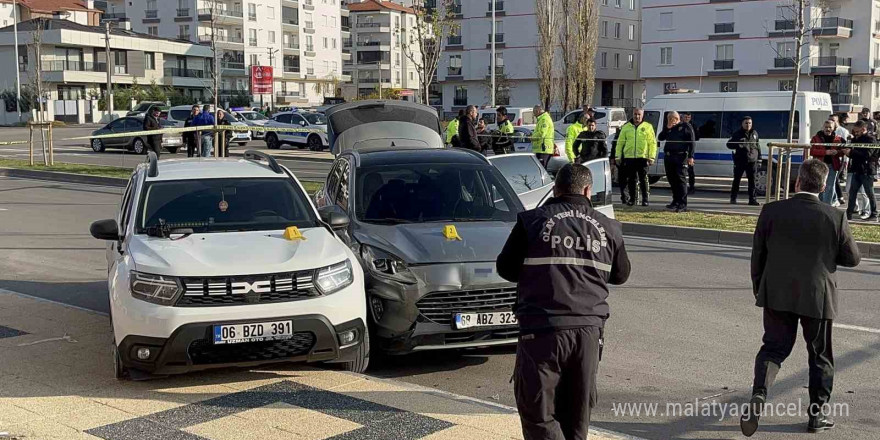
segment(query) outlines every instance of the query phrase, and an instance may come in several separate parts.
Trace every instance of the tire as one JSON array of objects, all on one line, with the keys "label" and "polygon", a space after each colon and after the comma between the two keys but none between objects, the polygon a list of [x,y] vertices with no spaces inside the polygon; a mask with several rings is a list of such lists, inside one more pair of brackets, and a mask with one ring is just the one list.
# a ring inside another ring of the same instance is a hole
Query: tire
[{"label": "tire", "polygon": [[[755,183],[756,195],[760,197],[765,197],[767,189],[766,185],[767,173],[767,169],[766,165],[761,165],[757,172],[755,174]],[[776,177],[775,173],[772,177],[772,184],[775,188]]]},{"label": "tire", "polygon": [[91,148],[92,148],[94,152],[98,152],[99,153],[105,151],[105,147],[103,141],[100,139],[93,139],[91,142]]},{"label": "tire", "polygon": [[341,363],[343,370],[356,373],[364,373],[369,366],[370,358],[370,332],[365,329],[363,342],[358,347],[357,358],[353,361]]},{"label": "tire", "polygon": [[266,137],[266,143],[268,148],[271,149],[279,149],[281,145],[277,137],[277,135],[273,134],[268,134]]},{"label": "tire", "polygon": [[112,358],[114,375],[115,379],[121,381],[129,379],[130,375],[128,369],[123,364],[118,349],[113,328],[112,313],[110,319],[111,334],[112,338],[111,353]]},{"label": "tire", "polygon": [[132,143],[132,149],[135,154],[145,154],[146,152],[146,143],[140,138],[135,138],[133,142]]},{"label": "tire", "polygon": [[307,144],[310,151],[323,151],[323,145],[319,136],[315,135],[310,135],[307,140]]},{"label": "tire", "polygon": [[649,177],[648,175],[648,180],[651,185],[655,184],[661,180],[662,176],[656,175],[650,175]]},{"label": "tire", "polygon": [[178,148],[176,147],[172,147],[170,148],[166,148],[167,151],[171,154],[176,154],[178,152]]}]

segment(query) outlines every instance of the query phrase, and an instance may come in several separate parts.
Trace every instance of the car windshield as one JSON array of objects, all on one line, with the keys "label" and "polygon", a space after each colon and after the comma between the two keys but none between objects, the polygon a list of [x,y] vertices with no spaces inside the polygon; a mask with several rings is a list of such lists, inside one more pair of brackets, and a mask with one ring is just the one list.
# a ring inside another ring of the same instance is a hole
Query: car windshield
[{"label": "car windshield", "polygon": [[499,172],[493,167],[452,164],[401,164],[361,168],[357,170],[357,188],[362,188],[355,201],[356,219],[369,223],[388,224],[451,221],[492,221],[515,222],[517,213],[524,208]]},{"label": "car windshield", "polygon": [[324,125],[328,123],[324,115],[317,113],[305,113],[301,116],[305,117],[309,124],[314,125]]},{"label": "car windshield", "polygon": [[138,219],[138,234],[146,233],[147,228],[156,227],[162,223],[171,228],[191,228],[196,233],[283,230],[290,226],[305,228],[318,226],[318,221],[305,195],[290,179],[274,178],[229,178],[225,179],[162,181],[147,183]]},{"label": "car windshield", "polygon": [[243,112],[239,113],[243,119],[250,121],[267,120],[268,118],[261,114],[256,112]]}]

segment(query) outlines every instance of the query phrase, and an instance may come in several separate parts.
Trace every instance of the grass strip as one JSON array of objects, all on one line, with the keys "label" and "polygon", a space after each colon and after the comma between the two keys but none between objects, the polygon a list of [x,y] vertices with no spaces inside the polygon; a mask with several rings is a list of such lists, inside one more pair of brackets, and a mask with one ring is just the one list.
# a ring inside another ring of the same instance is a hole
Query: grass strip
[{"label": "grass strip", "polygon": [[[698,212],[692,211],[684,213],[676,213],[668,211],[633,209],[627,209],[615,207],[615,213],[617,220],[624,222],[671,226],[713,229],[740,232],[754,232],[758,216]],[[851,224],[851,230],[857,241],[880,243],[880,225]]]},{"label": "grass strip", "polygon": [[56,162],[54,166],[45,166],[38,162],[33,166],[30,166],[26,160],[8,159],[0,159],[0,167],[7,168],[32,170],[37,171],[59,172],[95,176],[128,179],[132,173],[132,169],[107,166]]}]

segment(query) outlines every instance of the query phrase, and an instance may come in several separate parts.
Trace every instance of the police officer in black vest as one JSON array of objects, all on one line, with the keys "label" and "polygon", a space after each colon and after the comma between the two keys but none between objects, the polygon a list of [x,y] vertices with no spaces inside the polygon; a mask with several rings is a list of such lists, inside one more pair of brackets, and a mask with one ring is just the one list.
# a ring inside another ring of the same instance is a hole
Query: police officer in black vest
[{"label": "police officer in black vest", "polygon": [[541,207],[519,214],[518,220],[497,260],[497,272],[505,279],[518,283],[518,296],[514,311],[521,327],[515,367],[515,394],[525,440],[544,439],[586,439],[592,409],[597,402],[596,374],[601,353],[603,326],[609,315],[608,284],[622,284],[629,278],[630,264],[625,248],[620,224],[593,209],[591,203],[592,175],[584,165],[568,164],[559,171],[554,188],[554,197]]}]

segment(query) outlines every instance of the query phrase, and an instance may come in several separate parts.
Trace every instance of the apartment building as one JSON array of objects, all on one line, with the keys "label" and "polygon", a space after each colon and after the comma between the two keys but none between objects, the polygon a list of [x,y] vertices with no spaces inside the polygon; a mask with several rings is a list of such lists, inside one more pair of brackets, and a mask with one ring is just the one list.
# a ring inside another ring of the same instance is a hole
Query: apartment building
[{"label": "apartment building", "polygon": [[[443,54],[437,74],[439,82],[431,103],[447,112],[456,111],[467,104],[488,105],[490,97],[491,24],[491,1],[461,0],[456,5],[459,27],[457,34],[446,39]],[[599,38],[596,63],[596,90],[592,104],[629,107],[638,102],[644,93],[640,77],[640,0],[594,0],[599,6]],[[529,107],[539,102],[537,63],[538,35],[534,0],[495,0],[496,18],[496,79],[502,86],[496,96],[496,105],[523,106]]]},{"label": "apartment building", "polygon": [[[18,23],[20,48],[19,64],[11,63],[0,64],[0,78],[6,78],[5,89],[13,90],[15,86],[16,68],[20,71],[23,85],[33,83],[37,67],[42,72],[43,84],[50,100],[79,100],[102,95],[106,89],[107,79],[107,63],[105,29],[100,26],[88,26],[66,20],[54,19],[37,19]],[[210,63],[211,51],[206,47],[182,41],[141,34],[118,28],[112,30],[110,39],[111,57],[113,61],[112,78],[114,85],[148,84],[152,82],[190,92],[203,90],[206,63]],[[0,29],[0,59],[14,60],[14,34],[12,25]],[[44,20],[44,30],[42,34],[41,59],[37,60],[32,41],[36,20]],[[183,62],[191,67],[191,72],[185,74],[176,68]]]},{"label": "apartment building", "polygon": [[683,89],[719,92],[790,90],[798,67],[795,59],[802,61],[799,71],[801,90],[826,92],[830,94],[836,112],[856,111],[865,106],[876,110],[880,105],[880,0],[827,0],[823,8],[810,7],[807,21],[810,32],[807,45],[799,56],[794,56],[795,46],[793,35],[796,15],[787,1],[711,2],[688,0],[643,0],[642,53],[642,75],[645,79],[648,97]]},{"label": "apartment building", "polygon": [[[15,4],[18,8],[18,21],[25,21],[35,18],[53,18],[69,20],[80,24],[93,26],[98,25],[101,18],[102,12],[98,6],[103,2],[92,0],[18,0]],[[13,0],[0,0],[0,23],[3,27],[13,25]]]},{"label": "apartment building", "polygon": [[344,40],[344,48],[351,48],[350,54],[344,61],[343,66],[346,71],[351,71],[351,79],[343,89],[343,96],[348,100],[377,94],[381,89],[383,97],[388,89],[406,90],[404,100],[417,100],[420,85],[417,68],[421,55],[418,46],[414,10],[395,2],[379,0],[365,0],[361,2],[353,2],[348,5],[352,27],[350,39]]},{"label": "apartment building", "polygon": [[[250,90],[250,66],[273,66],[274,73],[274,95],[252,95],[253,102],[280,105],[308,106],[322,104],[325,96],[338,96],[344,79],[342,72],[342,39],[348,33],[342,26],[349,12],[341,7],[340,0],[111,0],[107,4],[107,16],[131,22],[132,29],[152,35],[172,37],[197,43],[210,47],[213,41],[221,55],[221,98]],[[182,63],[178,68],[185,71],[190,67]]]}]

